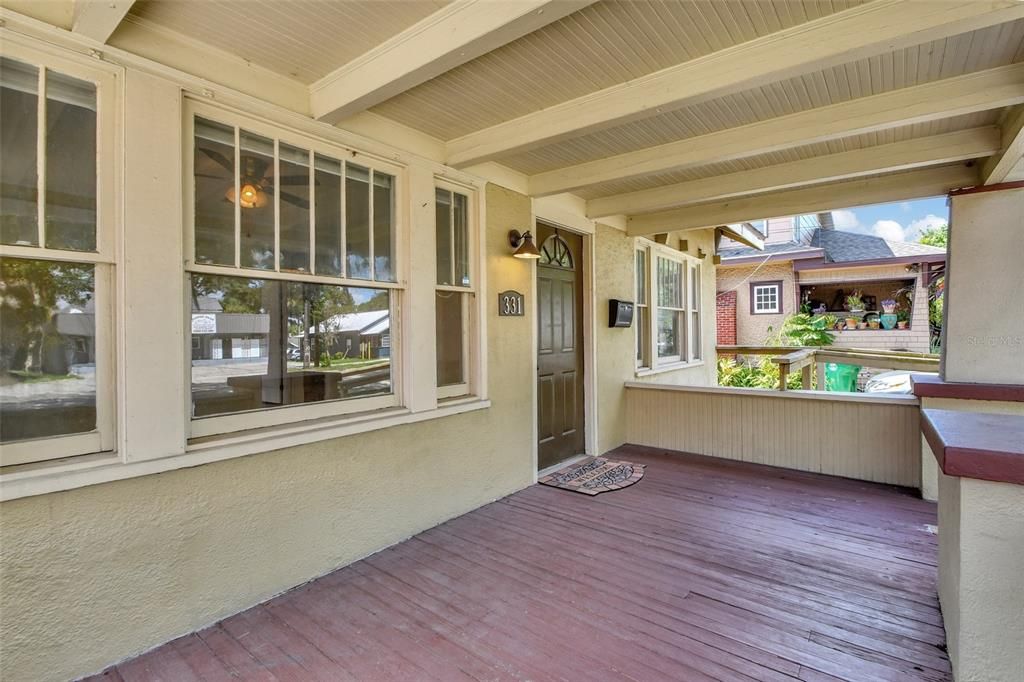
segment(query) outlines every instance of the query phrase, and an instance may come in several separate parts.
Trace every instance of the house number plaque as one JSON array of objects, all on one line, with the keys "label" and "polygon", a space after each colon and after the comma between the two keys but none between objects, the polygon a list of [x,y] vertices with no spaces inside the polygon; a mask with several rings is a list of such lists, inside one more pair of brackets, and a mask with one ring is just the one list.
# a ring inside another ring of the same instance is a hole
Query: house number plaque
[{"label": "house number plaque", "polygon": [[498,316],[524,316],[524,294],[511,290],[499,293],[498,298]]}]

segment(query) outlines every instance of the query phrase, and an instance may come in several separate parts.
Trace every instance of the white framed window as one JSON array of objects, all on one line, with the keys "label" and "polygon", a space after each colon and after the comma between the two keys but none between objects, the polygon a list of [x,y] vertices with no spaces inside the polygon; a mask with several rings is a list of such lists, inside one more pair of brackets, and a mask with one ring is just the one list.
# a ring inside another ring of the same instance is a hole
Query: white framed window
[{"label": "white framed window", "polygon": [[401,404],[397,363],[402,285],[398,281],[396,193],[399,168],[346,150],[324,141],[190,100],[187,107],[187,245],[186,284],[193,350],[196,336],[209,340],[190,352],[190,436],[195,438],[305,420],[394,407]]},{"label": "white framed window", "polygon": [[782,281],[773,281],[771,282],[761,282],[751,283],[750,288],[751,314],[777,314],[782,312]]},{"label": "white framed window", "polygon": [[43,53],[11,41],[0,60],[0,305],[0,467],[114,450],[116,445],[114,295],[117,212],[114,197],[116,166],[115,106],[118,71],[113,67]]},{"label": "white framed window", "polygon": [[475,344],[475,325],[474,304],[477,284],[476,280],[473,238],[475,231],[472,221],[474,195],[465,188],[436,179],[435,198],[435,250],[436,276],[435,299],[437,394],[440,399],[471,394],[473,355]]},{"label": "white framed window", "polygon": [[637,242],[635,266],[636,278],[635,336],[636,342],[636,364],[639,369],[653,369],[699,362],[703,357],[701,333],[701,266],[699,260],[667,247],[642,239]]},{"label": "white framed window", "polygon": [[635,291],[634,322],[635,334],[636,364],[638,368],[648,367],[650,358],[648,350],[650,346],[650,334],[648,293],[649,287],[648,248],[638,248],[635,252]]}]

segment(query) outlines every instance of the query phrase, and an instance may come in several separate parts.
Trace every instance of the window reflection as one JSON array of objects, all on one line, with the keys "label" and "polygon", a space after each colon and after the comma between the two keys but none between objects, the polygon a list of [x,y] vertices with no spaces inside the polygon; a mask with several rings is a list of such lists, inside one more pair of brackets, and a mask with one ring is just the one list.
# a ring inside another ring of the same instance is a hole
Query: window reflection
[{"label": "window reflection", "polygon": [[280,143],[280,225],[281,269],[304,272],[310,271],[310,190],[309,151]]},{"label": "window reflection", "polygon": [[193,415],[198,417],[330,400],[390,394],[392,389],[390,290],[193,274],[191,278],[192,391]]},{"label": "window reflection", "polygon": [[437,386],[444,386],[461,384],[466,382],[465,363],[465,344],[466,314],[468,294],[448,291],[437,291],[435,308],[437,337],[436,355],[437,367]]},{"label": "window reflection", "polygon": [[95,266],[28,259],[0,258],[0,442],[88,432],[96,429],[96,330],[94,300]]},{"label": "window reflection", "polygon": [[234,194],[235,173],[234,128],[197,117],[195,123],[194,155],[195,227],[195,255],[197,263],[227,265],[235,265],[235,210],[229,196]]},{"label": "window reflection", "polygon": [[347,277],[355,279],[370,279],[370,195],[369,170],[352,164],[346,164],[346,195],[345,200],[346,220]]},{"label": "window reflection", "polygon": [[0,226],[0,243],[28,246],[38,246],[37,170],[38,102],[38,68],[0,56],[0,150],[2,157],[0,164],[0,212],[2,219]]},{"label": "window reflection", "polygon": [[48,70],[46,84],[46,226],[46,248],[92,251],[96,248],[96,201],[97,197],[96,148],[97,119],[96,114],[96,85]]},{"label": "window reflection", "polygon": [[[275,221],[273,196],[275,192],[274,145],[272,140],[242,130],[239,137],[240,145],[239,187],[237,200],[240,206],[240,254],[242,267],[269,270],[275,269]],[[228,198],[235,200],[233,187]]]}]

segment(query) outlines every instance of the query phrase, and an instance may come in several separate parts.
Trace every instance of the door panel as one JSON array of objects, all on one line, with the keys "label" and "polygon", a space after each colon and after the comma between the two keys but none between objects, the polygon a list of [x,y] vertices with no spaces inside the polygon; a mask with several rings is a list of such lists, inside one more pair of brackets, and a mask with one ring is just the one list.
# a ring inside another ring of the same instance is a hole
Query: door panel
[{"label": "door panel", "polygon": [[583,405],[582,306],[582,238],[538,223],[536,232],[542,255],[537,267],[538,368],[538,463],[540,468],[545,468],[584,451]]}]

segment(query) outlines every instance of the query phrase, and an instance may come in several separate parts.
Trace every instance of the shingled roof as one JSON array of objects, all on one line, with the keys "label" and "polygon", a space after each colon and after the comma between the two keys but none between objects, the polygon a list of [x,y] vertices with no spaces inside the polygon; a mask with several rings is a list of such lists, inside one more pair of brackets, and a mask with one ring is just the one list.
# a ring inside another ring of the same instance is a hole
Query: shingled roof
[{"label": "shingled roof", "polygon": [[874,236],[831,229],[815,229],[807,244],[790,242],[767,244],[763,250],[741,247],[723,249],[718,253],[724,261],[760,255],[764,256],[784,254],[803,254],[823,249],[826,262],[842,263],[945,254],[945,249],[913,242],[891,241]]},{"label": "shingled roof", "polygon": [[873,236],[836,230],[819,230],[812,235],[810,245],[824,249],[826,261],[839,263],[857,261],[924,255],[944,254],[946,249],[913,242],[892,241]]}]

